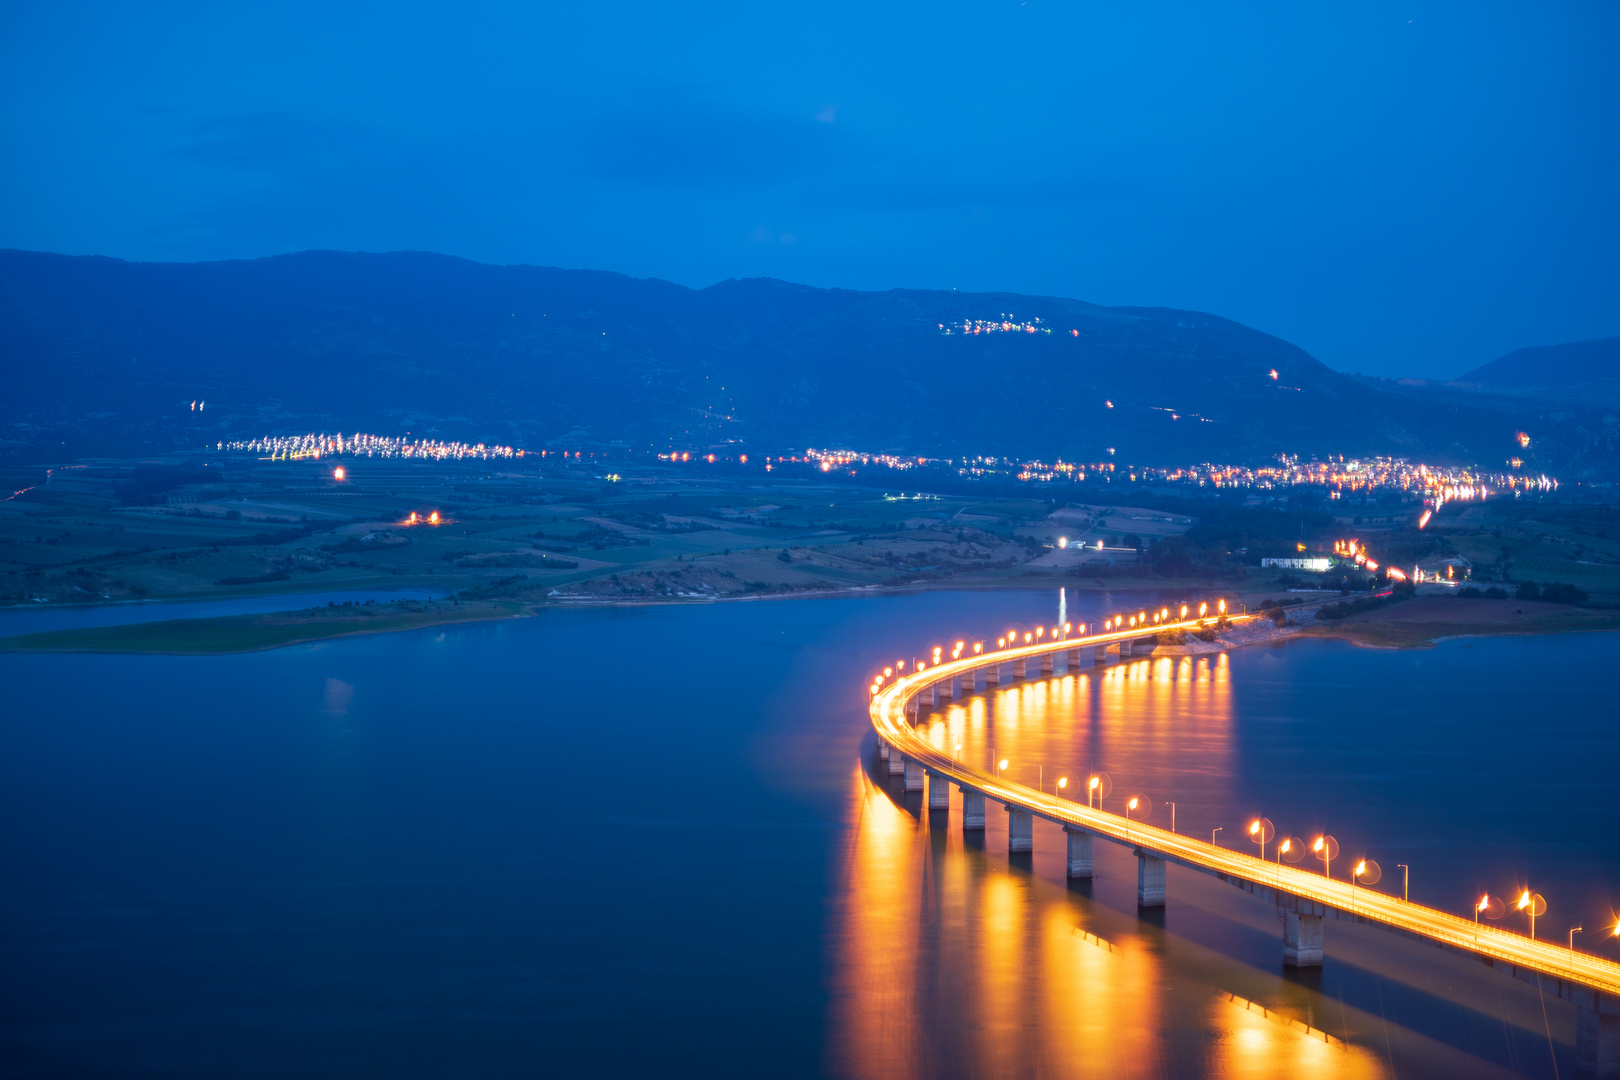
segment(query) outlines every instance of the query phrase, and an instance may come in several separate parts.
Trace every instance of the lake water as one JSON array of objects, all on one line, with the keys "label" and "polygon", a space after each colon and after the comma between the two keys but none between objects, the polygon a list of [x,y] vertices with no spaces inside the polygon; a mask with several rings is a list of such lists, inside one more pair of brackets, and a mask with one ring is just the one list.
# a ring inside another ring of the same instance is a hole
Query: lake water
[{"label": "lake water", "polygon": [[[992,806],[983,840],[962,834],[958,814],[930,815],[880,769],[861,690],[874,667],[943,641],[1056,619],[1054,592],[1008,591],[547,612],[531,619],[372,636],[230,657],[0,656],[0,1073],[9,1076],[939,1075],[944,1076],[1554,1076],[1573,1072],[1573,1011],[1470,960],[1370,928],[1326,924],[1327,960],[1320,972],[1285,973],[1275,909],[1213,879],[1171,868],[1167,909],[1138,915],[1131,853],[1099,842],[1094,883],[1065,883],[1062,833],[1038,823],[1034,856],[1007,856],[1005,814]],[[1549,898],[1540,934],[1614,952],[1600,932],[1620,900],[1620,846],[1609,818],[1620,799],[1610,678],[1620,637],[1586,636],[1457,640],[1427,651],[1383,652],[1320,641],[1247,648],[1213,664],[1145,663],[1105,675],[1031,682],[939,713],[940,733],[1041,779],[1105,768],[1117,789],[1177,803],[1178,829],[1233,838],[1254,812],[1301,837],[1320,827],[1382,863],[1388,890],[1409,863],[1413,899],[1461,912],[1481,889],[1504,896],[1526,880]],[[1073,620],[1155,601],[1152,594],[1070,598]]]}]

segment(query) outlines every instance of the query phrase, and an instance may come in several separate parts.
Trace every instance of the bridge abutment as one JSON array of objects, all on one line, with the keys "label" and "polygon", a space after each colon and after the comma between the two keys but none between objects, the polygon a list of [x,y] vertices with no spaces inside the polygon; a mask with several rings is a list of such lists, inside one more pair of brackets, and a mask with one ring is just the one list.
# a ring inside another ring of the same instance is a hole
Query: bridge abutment
[{"label": "bridge abutment", "polygon": [[983,793],[967,787],[961,787],[963,798],[963,831],[983,831],[986,826],[986,799]]},{"label": "bridge abutment", "polygon": [[1165,860],[1138,851],[1138,906],[1146,908],[1164,907],[1166,902],[1166,865]]},{"label": "bridge abutment", "polygon": [[1305,914],[1290,910],[1283,912],[1284,938],[1283,958],[1285,965],[1293,967],[1321,967],[1323,962],[1323,919],[1321,915]]},{"label": "bridge abutment", "polygon": [[1008,849],[1010,853],[1029,852],[1033,851],[1033,816],[1028,812],[1010,805],[1006,807],[1009,817],[1009,844]]},{"label": "bridge abutment", "polygon": [[1093,867],[1094,841],[1093,834],[1065,827],[1067,843],[1067,879],[1091,879],[1094,875]]}]

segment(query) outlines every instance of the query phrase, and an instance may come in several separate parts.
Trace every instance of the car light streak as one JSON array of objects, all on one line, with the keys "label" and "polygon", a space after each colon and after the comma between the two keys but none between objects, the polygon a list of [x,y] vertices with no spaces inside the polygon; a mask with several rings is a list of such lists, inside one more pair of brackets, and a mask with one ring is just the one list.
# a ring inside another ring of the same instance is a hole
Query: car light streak
[{"label": "car light streak", "polygon": [[[870,717],[876,731],[895,751],[990,798],[1063,825],[1071,825],[1191,868],[1271,888],[1354,917],[1423,936],[1434,942],[1611,993],[1620,993],[1620,964],[1507,930],[1476,924],[1475,913],[1462,917],[1374,891],[1352,880],[1344,881],[1194,839],[979,771],[936,748],[904,719],[908,698],[934,684],[974,670],[986,663],[981,656],[946,661],[923,672],[900,676],[870,699]],[[1121,629],[1076,638],[1025,645],[1011,643],[991,661],[1002,663],[1048,653],[1142,638],[1141,630]],[[1212,624],[1213,619],[1189,619],[1167,624],[1169,630],[1196,630]],[[1534,893],[1524,907],[1537,915],[1546,903]],[[1234,613],[1229,620],[1238,624],[1260,616]]]}]

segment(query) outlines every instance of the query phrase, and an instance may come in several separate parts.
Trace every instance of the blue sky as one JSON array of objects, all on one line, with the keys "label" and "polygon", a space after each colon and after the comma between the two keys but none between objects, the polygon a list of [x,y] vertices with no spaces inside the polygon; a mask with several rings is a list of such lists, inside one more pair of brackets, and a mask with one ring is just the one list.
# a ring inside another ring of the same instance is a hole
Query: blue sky
[{"label": "blue sky", "polygon": [[1516,347],[1620,334],[1620,6],[1613,4],[1243,4],[1117,2],[536,4],[96,4],[16,0],[0,8],[0,246],[168,260],[252,257],[310,248],[436,250],[483,261],[608,269],[700,286],[733,276],[771,276],[825,286],[1004,290],[1213,311],[1287,338],[1341,370],[1447,378]]}]

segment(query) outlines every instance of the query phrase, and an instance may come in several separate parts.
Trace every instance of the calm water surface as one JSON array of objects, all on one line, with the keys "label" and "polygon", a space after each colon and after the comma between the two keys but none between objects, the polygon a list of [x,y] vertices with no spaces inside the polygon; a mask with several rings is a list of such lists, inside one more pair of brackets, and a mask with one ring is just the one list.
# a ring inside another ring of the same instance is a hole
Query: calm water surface
[{"label": "calm water surface", "polygon": [[[1139,917],[1131,853],[1099,842],[1094,883],[1065,883],[1062,833],[1037,823],[1034,856],[1006,855],[1006,815],[992,806],[983,840],[961,833],[958,812],[929,814],[879,766],[860,691],[872,667],[942,640],[1055,619],[1052,592],[977,593],[546,613],[534,619],[360,638],[235,657],[0,656],[0,1074],[11,1076],[504,1076],[518,1074],[1085,1076],[1549,1076],[1573,1073],[1573,1012],[1466,959],[1368,928],[1327,923],[1327,961],[1320,973],[1285,974],[1275,910],[1212,879],[1171,868],[1167,909]],[[1589,636],[1452,641],[1430,651],[1380,652],[1315,641],[1241,650],[1214,664],[1155,662],[984,694],[926,719],[935,737],[1042,781],[1103,768],[1124,793],[1150,795],[1156,821],[1230,837],[1257,811],[1295,835],[1324,828],[1386,867],[1381,888],[1399,890],[1398,862],[1412,865],[1412,898],[1461,912],[1480,889],[1504,895],[1526,880],[1548,897],[1547,937],[1584,922],[1590,949],[1620,896],[1614,713],[1607,686],[1620,638]],[[1152,595],[1071,600],[1071,619],[1151,601]]]}]

